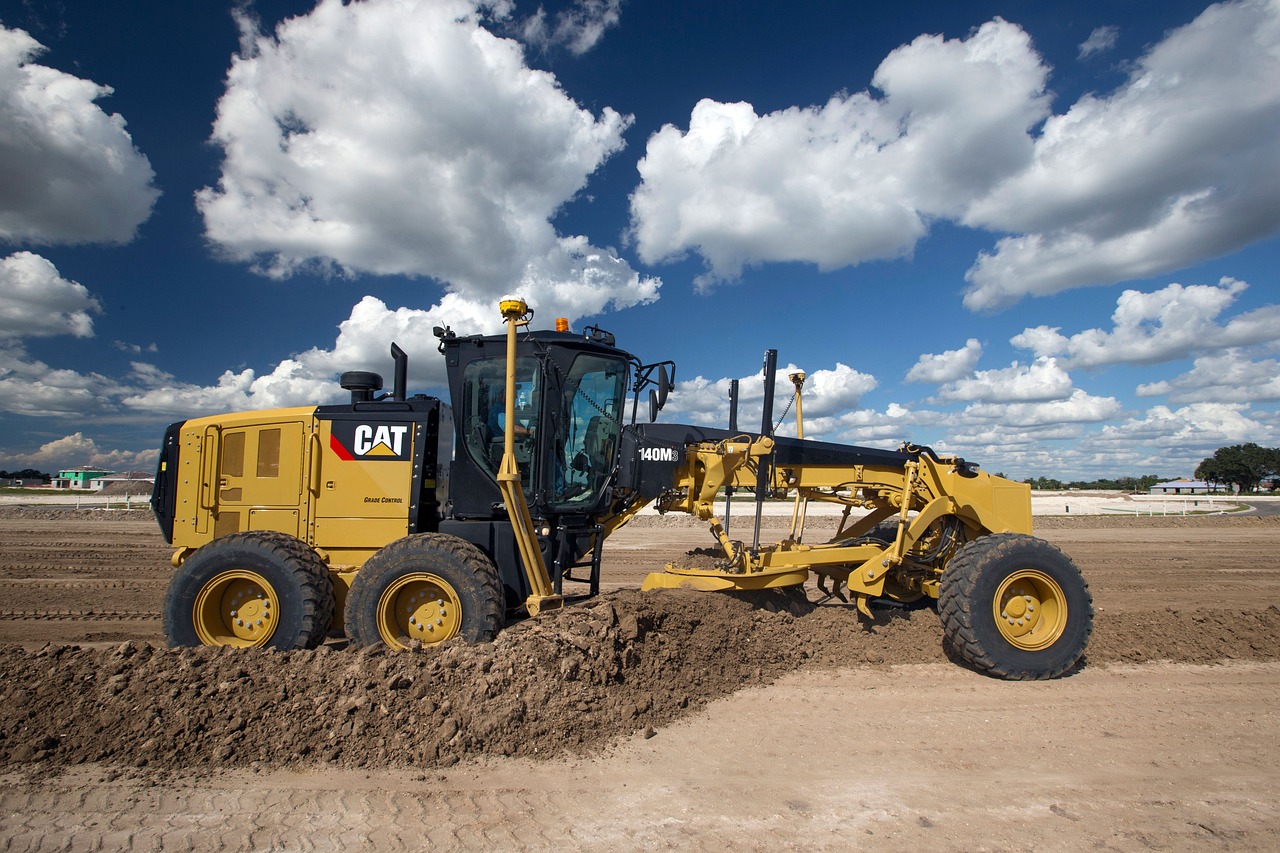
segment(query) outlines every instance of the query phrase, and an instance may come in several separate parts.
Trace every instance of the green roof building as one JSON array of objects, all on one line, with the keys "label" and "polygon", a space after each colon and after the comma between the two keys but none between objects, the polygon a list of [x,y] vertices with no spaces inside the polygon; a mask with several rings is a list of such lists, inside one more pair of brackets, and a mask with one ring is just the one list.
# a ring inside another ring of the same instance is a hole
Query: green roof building
[{"label": "green roof building", "polygon": [[90,490],[100,488],[102,484],[93,482],[114,472],[107,470],[89,467],[80,467],[71,469],[59,470],[57,477],[53,479],[53,484],[56,488]]}]

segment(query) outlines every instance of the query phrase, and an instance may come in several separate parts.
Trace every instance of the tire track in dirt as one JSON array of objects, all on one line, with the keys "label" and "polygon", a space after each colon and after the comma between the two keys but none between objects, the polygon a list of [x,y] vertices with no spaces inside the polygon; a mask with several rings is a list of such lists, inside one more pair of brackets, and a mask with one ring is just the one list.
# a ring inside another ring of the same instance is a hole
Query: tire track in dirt
[{"label": "tire track in dirt", "polygon": [[[23,577],[0,579],[0,636],[118,643],[115,648],[82,648],[58,642],[35,650],[0,645],[0,761],[57,767],[89,761],[137,764],[153,769],[220,768],[254,761],[270,766],[322,763],[358,769],[403,764],[438,768],[477,755],[543,755],[594,749],[621,736],[664,724],[744,686],[765,684],[798,667],[884,666],[945,661],[938,617],[932,612],[882,611],[873,622],[861,621],[850,605],[803,602],[777,594],[746,598],[698,593],[622,591],[506,628],[491,646],[451,645],[419,654],[340,650],[332,645],[313,652],[270,653],[207,649],[170,651],[160,646],[157,614],[168,577],[168,551],[150,522],[49,510],[47,519],[0,510],[0,533],[20,531],[28,556],[43,553],[31,543],[51,541],[84,556],[86,579],[42,576],[48,561],[23,564],[13,558],[10,539],[0,538],[0,560],[16,564]],[[1063,519],[1046,527],[1050,539],[1073,541],[1099,607],[1086,665],[1164,660],[1194,663],[1280,659],[1280,610],[1267,606],[1280,575],[1254,576],[1276,564],[1278,519]],[[657,517],[619,535],[618,559],[636,573],[653,568],[668,551],[677,556],[705,531]],[[118,558],[149,553],[156,563],[136,576]],[[1117,561],[1112,551],[1141,541],[1140,555]],[[627,536],[648,546],[639,552],[626,551]]]},{"label": "tire track in dirt", "polygon": [[[817,606],[780,594],[738,596],[672,591],[659,594],[622,592],[507,628],[493,644],[470,646],[455,642],[419,653],[395,653],[380,647],[351,651],[247,652],[229,649],[166,649],[129,642],[111,650],[56,646],[33,652],[0,647],[0,666],[8,677],[0,693],[0,760],[10,763],[46,763],[52,767],[100,760],[162,770],[229,767],[254,762],[273,767],[325,763],[352,768],[400,766],[445,767],[474,756],[543,756],[595,750],[620,737],[662,725],[746,686],[767,684],[798,667],[884,666],[944,661],[941,627],[932,611],[880,613],[872,623],[858,622],[846,606]],[[1188,663],[1280,659],[1280,607],[1243,613],[1187,610],[1100,615],[1085,665],[1166,660]]]}]

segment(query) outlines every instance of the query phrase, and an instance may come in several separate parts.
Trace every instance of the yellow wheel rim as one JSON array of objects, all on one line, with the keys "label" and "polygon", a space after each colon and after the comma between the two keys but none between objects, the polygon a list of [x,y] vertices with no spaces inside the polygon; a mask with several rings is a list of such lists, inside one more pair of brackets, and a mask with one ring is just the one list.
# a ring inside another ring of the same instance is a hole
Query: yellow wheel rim
[{"label": "yellow wheel rim", "polygon": [[993,600],[993,614],[1000,633],[1012,646],[1027,651],[1038,651],[1049,647],[1063,636],[1067,620],[1067,605],[1062,587],[1050,576],[1038,570],[1025,569],[1013,573],[1002,582]]},{"label": "yellow wheel rim", "polygon": [[263,647],[274,634],[280,615],[279,599],[272,585],[257,573],[246,570],[230,570],[217,575],[202,587],[193,606],[193,621],[197,636],[202,644],[212,646]]},{"label": "yellow wheel rim", "polygon": [[377,623],[379,632],[384,642],[393,648],[404,649],[408,647],[404,640],[417,640],[425,644],[440,643],[458,634],[462,626],[463,609],[459,598],[452,585],[439,576],[424,572],[414,572],[400,577],[384,591],[378,602]]}]

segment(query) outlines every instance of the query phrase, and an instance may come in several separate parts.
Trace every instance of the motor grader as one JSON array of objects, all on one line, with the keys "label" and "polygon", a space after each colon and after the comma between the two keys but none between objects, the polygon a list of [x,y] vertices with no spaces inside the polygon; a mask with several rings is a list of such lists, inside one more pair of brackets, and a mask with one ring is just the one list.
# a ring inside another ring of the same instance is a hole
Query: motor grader
[{"label": "motor grader", "polygon": [[[394,385],[388,394],[378,374],[355,370],[341,375],[350,403],[215,415],[172,424],[166,431],[151,503],[176,567],[162,609],[169,644],[308,649],[343,633],[351,644],[414,648],[454,639],[490,641],[507,621],[599,593],[603,541],[649,504],[661,512],[686,512],[708,522],[719,556],[711,566],[670,565],[646,578],[644,589],[799,590],[815,574],[818,593],[849,600],[868,618],[876,606],[936,606],[951,656],[987,674],[1010,679],[1054,678],[1077,665],[1092,629],[1092,604],[1087,584],[1070,558],[1031,534],[1030,487],[984,473],[968,461],[909,444],[892,451],[804,439],[802,373],[793,374],[796,438],[774,435],[776,352],[767,350],[761,430],[738,430],[735,395],[728,429],[654,422],[675,379],[673,362],[643,363],[597,326],[575,335],[561,319],[556,330],[531,330],[528,304],[513,297],[501,302],[505,335],[460,335],[445,327],[434,330],[446,364],[451,405],[431,396],[406,394],[407,356],[393,343]],[[805,538],[807,507],[817,500],[843,506],[839,530],[825,542]],[[759,542],[764,500],[792,500],[790,530],[778,543]],[[750,540],[733,538],[728,497],[736,491],[756,496]]]}]

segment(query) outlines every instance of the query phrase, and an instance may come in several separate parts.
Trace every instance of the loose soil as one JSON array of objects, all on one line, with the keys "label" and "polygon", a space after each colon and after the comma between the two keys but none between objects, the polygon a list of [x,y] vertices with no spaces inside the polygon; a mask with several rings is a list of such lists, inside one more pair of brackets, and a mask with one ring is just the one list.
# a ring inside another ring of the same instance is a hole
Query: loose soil
[{"label": "loose soil", "polygon": [[164,648],[158,610],[170,575],[169,552],[146,512],[0,509],[0,833],[5,849],[184,846],[199,849],[421,849],[428,840],[468,848],[894,849],[909,844],[958,849],[1196,848],[1274,849],[1280,845],[1280,731],[1276,711],[1280,688],[1280,519],[1239,517],[1037,519],[1038,532],[1074,557],[1090,583],[1098,615],[1086,659],[1072,676],[1052,683],[1013,685],[984,678],[947,661],[933,611],[885,610],[867,623],[850,606],[817,594],[735,596],[686,592],[639,593],[643,575],[710,543],[706,529],[682,518],[639,518],[606,544],[604,596],[507,627],[492,645],[451,645],[418,653],[345,649],[339,640],[310,653]]}]

